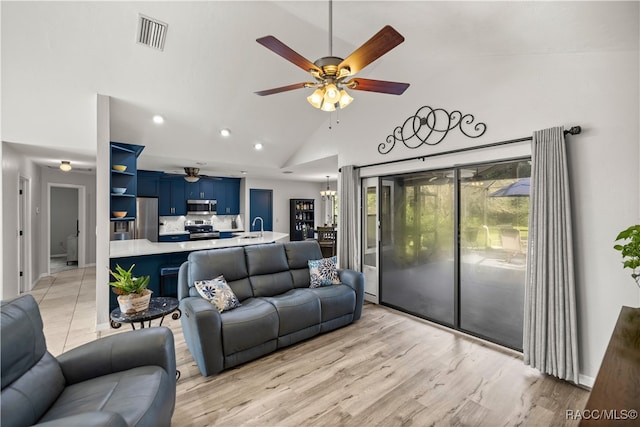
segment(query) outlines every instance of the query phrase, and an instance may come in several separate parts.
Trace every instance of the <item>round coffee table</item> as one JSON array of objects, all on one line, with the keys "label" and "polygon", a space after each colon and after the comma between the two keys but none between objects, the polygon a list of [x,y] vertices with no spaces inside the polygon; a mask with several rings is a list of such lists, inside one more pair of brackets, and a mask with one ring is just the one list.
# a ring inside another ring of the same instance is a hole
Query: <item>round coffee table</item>
[{"label": "round coffee table", "polygon": [[144,322],[148,322],[147,327],[151,327],[151,321],[160,318],[160,322],[157,326],[161,326],[165,316],[172,313],[172,318],[175,320],[181,318],[181,312],[178,307],[180,302],[175,298],[169,297],[158,297],[150,299],[149,308],[143,311],[128,315],[121,312],[120,308],[116,308],[110,313],[111,327],[116,329],[121,327],[122,323],[131,323],[132,329],[136,330],[135,323],[139,322],[141,329],[145,327]]}]

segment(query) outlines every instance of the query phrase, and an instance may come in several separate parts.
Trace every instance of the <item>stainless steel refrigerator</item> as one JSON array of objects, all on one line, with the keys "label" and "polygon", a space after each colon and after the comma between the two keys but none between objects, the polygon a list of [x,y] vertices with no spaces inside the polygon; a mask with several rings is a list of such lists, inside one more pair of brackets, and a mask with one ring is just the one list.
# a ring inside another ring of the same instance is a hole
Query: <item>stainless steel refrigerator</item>
[{"label": "stainless steel refrigerator", "polygon": [[158,198],[146,197],[138,197],[136,200],[137,215],[135,223],[135,239],[147,239],[152,242],[157,242],[158,240],[159,223],[158,206]]}]

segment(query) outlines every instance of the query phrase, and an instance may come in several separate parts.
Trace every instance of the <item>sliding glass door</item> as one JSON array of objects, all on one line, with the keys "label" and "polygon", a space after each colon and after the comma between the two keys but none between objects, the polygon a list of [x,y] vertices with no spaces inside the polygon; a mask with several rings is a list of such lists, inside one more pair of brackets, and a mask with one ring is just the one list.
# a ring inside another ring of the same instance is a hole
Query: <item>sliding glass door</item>
[{"label": "sliding glass door", "polygon": [[522,330],[528,225],[530,161],[524,160],[470,166],[387,177],[381,180],[389,190],[390,205],[379,210],[380,235],[380,303],[450,326],[516,349],[522,349]]},{"label": "sliding glass door", "polygon": [[454,324],[454,192],[453,170],[447,171],[431,172],[384,178],[392,190],[393,198],[389,212],[381,212],[381,224],[388,224],[391,230],[382,229],[381,274],[381,302],[419,316],[435,320],[450,325]]},{"label": "sliding glass door", "polygon": [[523,312],[528,226],[530,165],[528,161],[484,165],[466,176],[462,172],[460,182],[460,227],[461,233],[460,256],[460,328],[513,348],[522,349]]}]

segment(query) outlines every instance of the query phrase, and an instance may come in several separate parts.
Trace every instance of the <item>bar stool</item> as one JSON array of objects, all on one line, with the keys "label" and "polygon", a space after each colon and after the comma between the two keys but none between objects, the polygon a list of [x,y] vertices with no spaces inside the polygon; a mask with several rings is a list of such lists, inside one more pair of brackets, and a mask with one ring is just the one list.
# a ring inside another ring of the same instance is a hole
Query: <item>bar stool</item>
[{"label": "bar stool", "polygon": [[175,277],[177,278],[180,266],[172,265],[166,265],[160,267],[160,296],[166,296],[164,291],[165,283],[166,278]]}]

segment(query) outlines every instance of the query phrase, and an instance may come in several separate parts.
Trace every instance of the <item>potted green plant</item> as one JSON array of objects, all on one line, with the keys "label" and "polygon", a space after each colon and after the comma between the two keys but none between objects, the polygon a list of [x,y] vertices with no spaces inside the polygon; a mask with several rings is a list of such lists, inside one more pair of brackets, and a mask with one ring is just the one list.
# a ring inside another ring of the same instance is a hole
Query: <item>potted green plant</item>
[{"label": "potted green plant", "polygon": [[640,286],[640,225],[633,225],[625,230],[621,231],[616,238],[616,242],[622,240],[624,244],[616,244],[613,249],[620,251],[623,258],[623,268],[630,268],[632,271],[631,276],[635,281],[638,286]]},{"label": "potted green plant", "polygon": [[114,293],[118,295],[117,299],[122,313],[127,314],[133,314],[148,309],[149,303],[151,297],[152,291],[147,288],[150,278],[149,276],[133,277],[133,269],[136,264],[132,264],[130,268],[126,270],[117,264],[115,272],[109,269],[110,274],[116,280],[109,283]]}]

